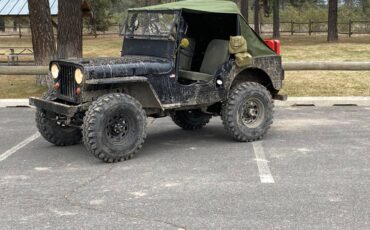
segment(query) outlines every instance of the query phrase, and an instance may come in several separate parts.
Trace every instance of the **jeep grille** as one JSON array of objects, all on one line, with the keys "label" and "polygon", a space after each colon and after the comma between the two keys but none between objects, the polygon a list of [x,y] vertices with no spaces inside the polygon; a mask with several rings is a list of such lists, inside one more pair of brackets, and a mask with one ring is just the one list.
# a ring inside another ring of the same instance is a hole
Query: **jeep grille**
[{"label": "jeep grille", "polygon": [[64,99],[68,99],[74,101],[77,84],[74,79],[74,73],[76,69],[76,67],[72,65],[62,64],[60,66],[60,75],[59,73],[60,79],[60,94],[63,98]]}]

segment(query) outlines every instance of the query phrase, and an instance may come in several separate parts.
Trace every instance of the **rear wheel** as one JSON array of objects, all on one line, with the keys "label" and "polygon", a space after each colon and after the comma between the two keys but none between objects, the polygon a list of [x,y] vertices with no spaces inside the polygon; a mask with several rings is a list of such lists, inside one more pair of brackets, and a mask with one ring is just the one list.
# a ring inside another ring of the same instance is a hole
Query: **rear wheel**
[{"label": "rear wheel", "polygon": [[[36,113],[36,124],[39,131],[42,136],[49,142],[57,146],[65,146],[74,145],[80,143],[82,139],[82,135],[80,127],[74,127],[65,125],[61,122],[58,121],[58,115],[52,112],[47,111],[37,108]],[[45,99],[49,99],[55,91],[50,90],[44,94],[42,98]]]},{"label": "rear wheel", "polygon": [[171,114],[171,117],[175,124],[185,130],[195,130],[203,128],[210,120],[212,116],[203,112],[199,110],[179,110],[181,111],[176,111]]},{"label": "rear wheel", "polygon": [[270,127],[273,121],[274,106],[270,92],[263,86],[257,83],[251,82],[246,82],[237,86],[230,92],[228,100],[224,104],[222,110],[222,118],[224,126],[228,133],[236,140],[242,142],[253,141],[261,139],[266,133]]},{"label": "rear wheel", "polygon": [[91,105],[84,119],[83,134],[84,143],[88,151],[101,160],[108,163],[112,163],[132,158],[137,151],[141,148],[146,136],[146,115],[141,105],[137,100],[126,94],[110,94],[101,97]]}]

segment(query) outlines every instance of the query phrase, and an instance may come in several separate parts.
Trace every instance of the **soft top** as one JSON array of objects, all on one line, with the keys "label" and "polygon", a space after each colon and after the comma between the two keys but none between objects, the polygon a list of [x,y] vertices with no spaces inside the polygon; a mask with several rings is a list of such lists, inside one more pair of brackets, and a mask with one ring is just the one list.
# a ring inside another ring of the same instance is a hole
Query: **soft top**
[{"label": "soft top", "polygon": [[168,11],[175,10],[187,10],[204,12],[217,13],[232,14],[236,14],[241,15],[240,11],[236,4],[230,0],[184,0],[186,1],[181,1],[151,6],[136,8],[129,9],[129,11],[163,11],[170,10]]},{"label": "soft top", "polygon": [[267,46],[264,42],[249,26],[246,22],[240,11],[238,7],[233,1],[229,0],[186,0],[182,1],[174,2],[163,4],[150,6],[138,8],[129,9],[129,12],[158,11],[178,11],[182,10],[189,11],[209,13],[233,14],[240,18],[239,22],[240,24],[240,32],[243,37],[247,40],[248,44],[248,52],[254,57],[261,56],[265,56],[276,55],[276,53]]}]

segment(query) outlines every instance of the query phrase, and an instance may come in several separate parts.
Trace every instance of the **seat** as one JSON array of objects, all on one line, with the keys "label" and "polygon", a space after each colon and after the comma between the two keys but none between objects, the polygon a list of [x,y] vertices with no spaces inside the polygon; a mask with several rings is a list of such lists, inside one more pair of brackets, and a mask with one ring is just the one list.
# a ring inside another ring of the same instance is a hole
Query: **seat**
[{"label": "seat", "polygon": [[229,59],[229,53],[228,51],[229,41],[225,40],[215,39],[210,42],[207,48],[201,65],[200,72],[196,72],[180,69],[179,78],[188,80],[197,81],[207,82],[212,80],[215,72],[219,67]]},{"label": "seat", "polygon": [[187,38],[189,41],[189,46],[185,48],[181,48],[180,51],[180,57],[179,64],[180,70],[191,70],[191,66],[195,50],[195,39],[191,38]]}]

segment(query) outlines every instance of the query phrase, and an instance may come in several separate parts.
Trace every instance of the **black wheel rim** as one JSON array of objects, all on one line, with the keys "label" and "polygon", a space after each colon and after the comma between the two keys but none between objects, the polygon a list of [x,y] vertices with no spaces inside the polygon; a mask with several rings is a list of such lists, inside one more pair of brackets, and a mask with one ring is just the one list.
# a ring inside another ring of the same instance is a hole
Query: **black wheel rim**
[{"label": "black wheel rim", "polygon": [[241,108],[241,119],[243,124],[249,128],[256,128],[263,122],[265,114],[265,109],[261,100],[257,98],[248,98]]},{"label": "black wheel rim", "polygon": [[123,115],[118,113],[115,113],[108,119],[105,131],[108,140],[112,142],[120,142],[124,141],[127,137],[129,132],[129,128],[130,128],[128,119]]}]

